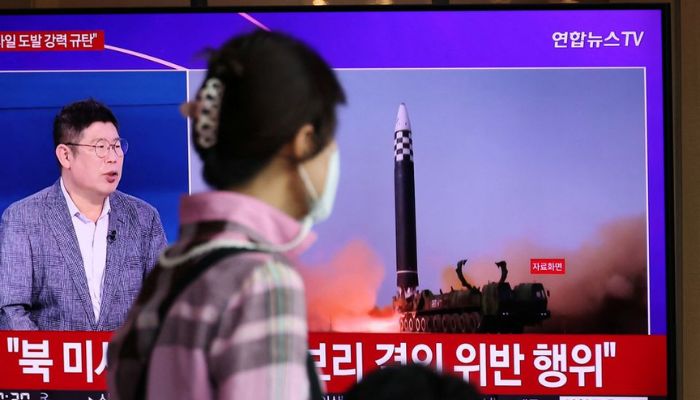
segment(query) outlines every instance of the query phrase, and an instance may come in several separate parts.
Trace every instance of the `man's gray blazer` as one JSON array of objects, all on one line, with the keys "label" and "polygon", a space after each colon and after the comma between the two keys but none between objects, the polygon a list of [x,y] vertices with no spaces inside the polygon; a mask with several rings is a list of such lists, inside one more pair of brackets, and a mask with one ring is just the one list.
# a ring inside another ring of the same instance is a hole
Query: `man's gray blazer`
[{"label": "man's gray blazer", "polygon": [[132,196],[116,191],[110,195],[109,231],[111,236],[108,240],[104,281],[99,319],[95,319],[79,245],[65,198],[57,181],[54,185],[9,206],[3,214],[0,224],[0,330],[114,330],[122,324],[131,305],[139,292],[144,279],[154,266],[161,251],[167,244],[158,212],[149,204]]}]

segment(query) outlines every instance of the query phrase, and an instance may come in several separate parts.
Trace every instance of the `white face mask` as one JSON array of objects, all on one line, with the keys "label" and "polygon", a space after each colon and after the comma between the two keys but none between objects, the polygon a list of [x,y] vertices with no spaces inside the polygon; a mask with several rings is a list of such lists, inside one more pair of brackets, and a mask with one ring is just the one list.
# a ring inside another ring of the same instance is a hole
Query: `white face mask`
[{"label": "white face mask", "polygon": [[336,148],[330,157],[323,194],[319,197],[305,169],[299,164],[298,170],[306,191],[309,202],[309,212],[302,220],[302,225],[298,234],[288,243],[271,246],[268,247],[275,251],[286,252],[298,246],[306,237],[309,233],[313,225],[326,219],[331,214],[339,180],[340,168],[338,151]]},{"label": "white face mask", "polygon": [[312,224],[316,224],[328,218],[331,214],[339,182],[340,168],[339,153],[336,148],[330,156],[323,193],[319,196],[303,166],[299,165],[298,169],[308,196],[309,202],[309,212],[304,219]]}]

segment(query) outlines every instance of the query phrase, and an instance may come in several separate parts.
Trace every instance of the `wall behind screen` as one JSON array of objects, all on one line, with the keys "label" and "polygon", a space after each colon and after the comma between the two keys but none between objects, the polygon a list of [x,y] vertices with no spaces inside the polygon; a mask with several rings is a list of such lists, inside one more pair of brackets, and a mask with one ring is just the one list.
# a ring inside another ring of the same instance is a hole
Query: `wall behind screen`
[{"label": "wall behind screen", "polygon": [[682,273],[676,278],[681,280],[683,321],[681,356],[682,361],[680,374],[683,378],[683,399],[700,399],[700,355],[700,297],[698,293],[700,286],[700,270],[698,263],[700,256],[700,182],[700,26],[697,22],[700,18],[700,2],[693,0],[682,0],[680,7],[680,32],[681,40],[680,49],[681,73],[679,86],[681,91],[680,151],[682,163],[681,167],[682,237]]}]

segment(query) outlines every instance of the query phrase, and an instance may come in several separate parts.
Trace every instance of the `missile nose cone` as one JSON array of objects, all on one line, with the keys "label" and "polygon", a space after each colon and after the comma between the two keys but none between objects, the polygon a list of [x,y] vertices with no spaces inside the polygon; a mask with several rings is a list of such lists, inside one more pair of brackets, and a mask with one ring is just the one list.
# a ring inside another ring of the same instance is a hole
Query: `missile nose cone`
[{"label": "missile nose cone", "polygon": [[410,131],[411,129],[410,121],[408,116],[407,109],[405,103],[401,103],[398,110],[395,127],[395,132],[402,131]]}]

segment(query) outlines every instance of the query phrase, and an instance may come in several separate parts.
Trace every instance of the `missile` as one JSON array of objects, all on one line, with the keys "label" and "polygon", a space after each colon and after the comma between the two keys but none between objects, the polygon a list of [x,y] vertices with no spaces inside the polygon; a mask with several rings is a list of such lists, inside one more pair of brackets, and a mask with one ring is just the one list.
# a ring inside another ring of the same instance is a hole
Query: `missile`
[{"label": "missile", "polygon": [[413,150],[412,139],[412,132],[405,103],[401,103],[398,110],[394,132],[394,156],[395,160],[394,171],[396,247],[397,288],[399,297],[407,298],[413,296],[418,286],[416,236],[415,197]]}]

